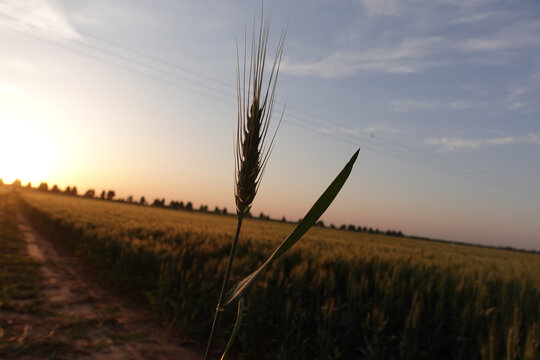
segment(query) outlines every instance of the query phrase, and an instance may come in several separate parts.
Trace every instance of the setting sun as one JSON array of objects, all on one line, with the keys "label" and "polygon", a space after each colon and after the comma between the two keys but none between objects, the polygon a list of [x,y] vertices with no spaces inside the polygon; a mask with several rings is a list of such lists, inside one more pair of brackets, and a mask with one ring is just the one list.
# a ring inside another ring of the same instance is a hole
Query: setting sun
[{"label": "setting sun", "polygon": [[32,182],[34,186],[49,176],[54,164],[55,155],[52,142],[45,132],[41,131],[35,127],[12,120],[8,120],[0,124],[0,177],[6,183],[11,183],[16,179],[20,179],[23,183]]}]

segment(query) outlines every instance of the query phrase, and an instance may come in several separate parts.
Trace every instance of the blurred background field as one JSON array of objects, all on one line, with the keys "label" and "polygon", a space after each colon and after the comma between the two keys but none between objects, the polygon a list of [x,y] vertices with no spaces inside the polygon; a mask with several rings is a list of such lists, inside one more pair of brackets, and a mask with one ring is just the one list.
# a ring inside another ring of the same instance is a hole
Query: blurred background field
[{"label": "blurred background field", "polygon": [[[260,357],[282,359],[389,359],[393,358],[414,359],[537,359],[540,335],[540,258],[538,254],[433,241],[362,233],[315,227],[285,256],[271,267],[248,297],[245,321],[235,350],[240,358]],[[27,212],[39,227],[93,263],[116,283],[138,295],[170,323],[188,333],[205,337],[209,331],[212,313],[236,224],[234,217],[217,214],[174,210],[21,190],[20,194]],[[243,228],[233,272],[234,279],[240,279],[255,269],[295,226],[289,223],[248,219]],[[230,327],[220,333],[221,342],[227,338]],[[224,316],[233,320],[235,309],[230,309]],[[222,324],[233,324],[225,319]]]}]

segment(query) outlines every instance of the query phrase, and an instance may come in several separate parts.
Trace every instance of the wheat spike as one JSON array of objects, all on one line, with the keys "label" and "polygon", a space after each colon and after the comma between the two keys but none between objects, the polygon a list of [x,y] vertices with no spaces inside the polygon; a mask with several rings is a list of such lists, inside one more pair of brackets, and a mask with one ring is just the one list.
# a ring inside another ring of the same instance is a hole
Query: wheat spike
[{"label": "wheat spike", "polygon": [[235,141],[235,199],[238,214],[242,216],[248,212],[257,192],[267,162],[273,146],[275,136],[279,123],[271,139],[267,142],[268,131],[274,108],[276,84],[283,51],[286,27],[283,31],[276,51],[268,80],[264,82],[264,76],[269,30],[269,22],[261,19],[258,37],[254,25],[253,30],[249,65],[247,64],[246,39],[244,48],[243,69],[241,67],[237,48],[237,86],[238,120]]}]

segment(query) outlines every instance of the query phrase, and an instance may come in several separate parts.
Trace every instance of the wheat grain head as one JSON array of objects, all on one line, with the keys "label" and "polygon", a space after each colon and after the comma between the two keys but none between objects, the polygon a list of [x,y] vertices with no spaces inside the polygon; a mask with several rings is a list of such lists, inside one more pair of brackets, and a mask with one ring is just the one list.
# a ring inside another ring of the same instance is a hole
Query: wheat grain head
[{"label": "wheat grain head", "polygon": [[244,42],[243,65],[241,69],[239,52],[237,47],[237,92],[238,114],[237,129],[235,139],[235,197],[237,212],[241,217],[249,211],[259,187],[264,170],[273,147],[274,141],[283,113],[271,139],[267,140],[269,127],[274,108],[276,84],[283,51],[286,28],[282,32],[274,58],[271,70],[267,82],[264,79],[269,30],[269,20],[263,21],[262,13],[258,35],[254,23],[249,59],[247,63],[247,41],[245,37]]}]

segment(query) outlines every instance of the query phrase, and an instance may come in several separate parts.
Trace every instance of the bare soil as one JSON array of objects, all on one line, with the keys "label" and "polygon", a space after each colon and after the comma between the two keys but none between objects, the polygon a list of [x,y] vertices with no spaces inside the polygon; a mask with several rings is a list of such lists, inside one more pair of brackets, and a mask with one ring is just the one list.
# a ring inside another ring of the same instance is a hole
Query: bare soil
[{"label": "bare soil", "polygon": [[10,342],[12,349],[9,359],[168,359],[189,360],[202,359],[202,346],[195,341],[182,336],[174,330],[168,328],[135,302],[121,296],[100,281],[89,266],[76,257],[39,234],[32,226],[22,213],[18,213],[17,217],[19,229],[25,241],[28,255],[38,262],[42,276],[42,287],[39,312],[0,311],[0,340]]}]

